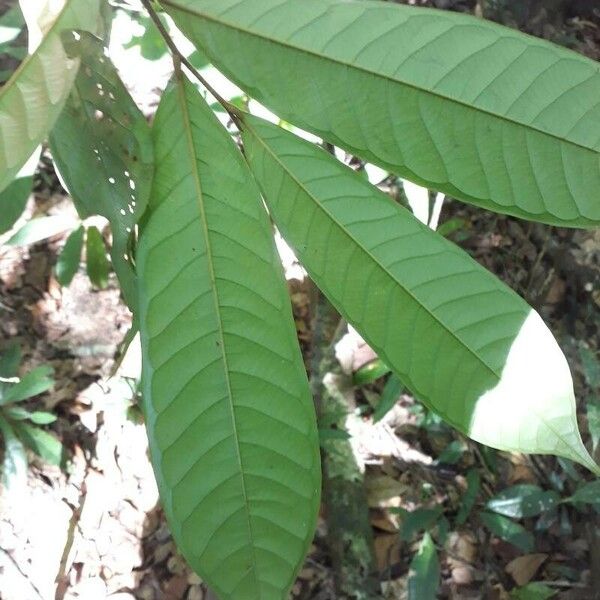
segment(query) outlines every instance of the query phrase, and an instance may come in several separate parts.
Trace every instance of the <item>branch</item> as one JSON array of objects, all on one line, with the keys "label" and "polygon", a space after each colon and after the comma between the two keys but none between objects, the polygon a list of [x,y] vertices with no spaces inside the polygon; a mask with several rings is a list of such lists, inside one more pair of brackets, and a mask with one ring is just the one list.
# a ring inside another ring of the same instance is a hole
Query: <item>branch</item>
[{"label": "branch", "polygon": [[240,128],[240,121],[241,113],[235,106],[223,98],[207,81],[181,52],[176,45],[152,5],[152,0],[140,0],[145,7],[172,54],[174,59],[175,68],[177,72],[179,64],[183,64],[192,74],[224,108],[238,128]]}]

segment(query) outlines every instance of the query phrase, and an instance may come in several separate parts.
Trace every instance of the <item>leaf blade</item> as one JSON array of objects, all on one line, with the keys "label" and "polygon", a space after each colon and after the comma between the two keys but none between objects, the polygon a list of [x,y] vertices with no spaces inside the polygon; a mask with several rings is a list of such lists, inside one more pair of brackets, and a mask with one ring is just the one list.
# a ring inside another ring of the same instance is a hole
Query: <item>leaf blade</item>
[{"label": "leaf blade", "polygon": [[460,249],[419,223],[411,214],[324,151],[263,120],[245,114],[242,134],[247,157],[275,222],[312,277],[334,305],[354,326],[414,394],[449,422],[474,439],[499,449],[568,455],[597,473],[598,469],[582,443],[575,416],[575,401],[569,368],[559,347],[540,317],[526,303]]},{"label": "leaf blade", "polygon": [[[311,0],[301,3],[290,0],[165,0],[164,6],[187,36],[198,44],[230,79],[285,119],[349,151],[417,183],[489,209],[529,219],[572,226],[592,226],[600,221],[600,208],[596,191],[600,184],[600,106],[597,101],[600,84],[600,68],[594,62],[562,48],[470,16],[380,2],[333,0]],[[369,111],[360,112],[359,106],[369,106]],[[280,77],[289,71],[294,77]]]},{"label": "leaf blade", "polygon": [[165,510],[178,545],[195,570],[224,598],[280,599],[291,584],[312,536],[318,506],[320,469],[315,417],[279,263],[273,244],[271,227],[247,168],[230,138],[190,82],[181,75],[172,82],[161,100],[154,126],[157,169],[148,218],[142,229],[138,258],[140,278],[140,321],[144,367],[144,404],[153,462]]},{"label": "leaf blade", "polygon": [[48,30],[43,40],[33,54],[29,55],[0,91],[0,191],[7,187],[55,122],[63,106],[77,72],[78,62],[68,57],[61,38],[62,34],[72,30],[95,30],[99,9],[99,0],[68,0]]}]

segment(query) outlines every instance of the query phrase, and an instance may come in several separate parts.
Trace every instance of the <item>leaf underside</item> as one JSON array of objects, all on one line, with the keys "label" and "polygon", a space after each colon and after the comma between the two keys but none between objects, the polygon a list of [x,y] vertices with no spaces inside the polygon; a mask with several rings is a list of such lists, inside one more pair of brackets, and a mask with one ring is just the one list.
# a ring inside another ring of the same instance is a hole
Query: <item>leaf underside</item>
[{"label": "leaf underside", "polygon": [[273,219],[317,285],[413,392],[449,422],[474,439],[500,449],[563,455],[597,469],[582,443],[577,427],[572,379],[563,354],[542,319],[523,300],[459,248],[427,228],[410,213],[323,150],[274,125],[245,114],[243,136],[247,158],[262,190]]},{"label": "leaf underside", "polygon": [[63,106],[77,72],[78,61],[68,57],[64,47],[63,36],[74,30],[95,30],[99,7],[99,0],[67,0],[65,5],[35,52],[26,58],[10,79],[0,90],[0,191],[7,187],[55,122]]},{"label": "leaf underside", "polygon": [[99,214],[110,221],[113,238],[110,255],[125,298],[130,308],[135,306],[136,283],[129,250],[129,242],[136,224],[146,209],[154,170],[152,141],[149,126],[119,77],[117,70],[105,54],[102,41],[89,34],[81,37],[76,49],[81,57],[81,67],[69,98],[50,136],[51,149],[55,163],[73,198],[81,217]]},{"label": "leaf underside", "polygon": [[495,24],[461,14],[374,1],[319,0],[165,0],[161,3],[188,37],[201,46],[215,64],[239,86],[287,120],[363,158],[421,184],[494,211],[545,222],[573,226],[594,226],[600,222],[600,65],[573,52]]},{"label": "leaf underside", "polygon": [[292,320],[288,296],[273,243],[271,227],[248,169],[227,132],[223,129],[195,88],[181,75],[170,84],[161,101],[153,127],[157,168],[149,209],[149,217],[142,229],[138,254],[140,313],[144,369],[144,403],[152,458],[167,518],[180,548],[193,568],[224,598],[259,600],[284,599],[313,536],[320,495],[320,462],[314,411]]}]

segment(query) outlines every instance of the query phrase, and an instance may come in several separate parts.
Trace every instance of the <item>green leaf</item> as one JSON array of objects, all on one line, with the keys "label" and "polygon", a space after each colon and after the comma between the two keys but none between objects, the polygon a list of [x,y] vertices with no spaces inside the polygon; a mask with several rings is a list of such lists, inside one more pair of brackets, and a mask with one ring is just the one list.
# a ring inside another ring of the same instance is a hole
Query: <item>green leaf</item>
[{"label": "green leaf", "polygon": [[534,545],[534,540],[533,535],[519,524],[502,515],[486,512],[481,512],[479,516],[482,522],[493,534],[520,549],[526,553],[532,552]]},{"label": "green leaf", "polygon": [[23,377],[20,381],[9,388],[0,399],[0,405],[5,405],[10,403],[19,402],[50,390],[54,386],[53,372],[52,367],[46,366],[41,366],[32,370]]},{"label": "green leaf", "polygon": [[18,343],[12,343],[0,356],[0,378],[9,378],[16,377],[18,373],[18,369],[22,358],[21,349]]},{"label": "green leaf", "polygon": [[45,425],[50,424],[56,421],[57,417],[51,413],[43,411],[39,411],[31,412],[19,406],[9,407],[6,410],[6,415],[13,420],[29,420],[38,425]]},{"label": "green leaf", "polygon": [[53,435],[37,426],[29,424],[23,421],[18,421],[13,423],[15,432],[25,445],[46,462],[55,465],[61,465],[64,459],[64,448],[59,440]]},{"label": "green leaf", "polygon": [[[169,51],[164,40],[151,18],[144,15],[136,15],[136,20],[145,29],[141,35],[134,35],[128,43],[123,45],[123,49],[129,49],[138,46],[142,57],[147,60],[152,61],[159,60]],[[162,15],[160,15],[160,20],[167,30],[169,29],[167,19]]]},{"label": "green leaf", "polygon": [[395,405],[403,391],[404,387],[400,379],[396,375],[392,373],[387,381],[378,404],[377,405],[373,414],[373,422],[376,423],[385,417],[385,416]]},{"label": "green leaf", "polygon": [[116,69],[106,55],[101,41],[90,35],[83,35],[77,49],[81,55],[82,65],[71,95],[50,136],[51,147],[56,166],[75,202],[81,217],[99,214],[110,220],[113,237],[111,252],[112,263],[120,283],[124,298],[130,307],[136,307],[136,286],[130,244],[136,224],[146,209],[153,175],[153,150],[149,127],[145,118],[132,99],[120,78]]},{"label": "green leaf", "polygon": [[[72,30],[95,30],[99,9],[99,0],[67,0],[35,52],[27,57],[0,91],[0,191],[6,188],[51,128],[61,111],[77,72],[78,61],[68,56],[63,44],[63,35]],[[46,18],[56,10],[46,4],[55,4],[45,0],[35,7],[42,12],[47,8]]]},{"label": "green leaf", "polygon": [[467,520],[475,504],[480,488],[481,482],[479,473],[477,468],[473,468],[468,471],[466,478],[467,482],[467,490],[463,496],[459,511],[458,511],[455,522],[457,526],[463,525]]},{"label": "green leaf", "polygon": [[437,597],[437,591],[439,586],[440,572],[440,566],[435,545],[429,534],[425,532],[419,551],[415,556],[411,562],[408,580],[408,600],[435,600]]},{"label": "green leaf", "polygon": [[384,362],[379,359],[375,359],[366,365],[360,368],[353,376],[353,384],[357,386],[365,385],[373,382],[390,372],[389,367]]},{"label": "green leaf", "polygon": [[396,510],[402,515],[402,521],[400,531],[400,539],[404,541],[410,541],[418,533],[424,530],[426,531],[432,528],[443,513],[443,508],[440,506],[433,508],[419,508],[412,511],[408,511],[401,509]]},{"label": "green leaf", "polygon": [[70,234],[58,258],[56,265],[56,277],[61,286],[69,286],[73,279],[79,268],[84,239],[84,227],[82,226]]},{"label": "green leaf", "polygon": [[0,194],[0,235],[11,229],[23,212],[32,190],[33,176],[39,160],[40,150],[38,147],[13,180]]},{"label": "green leaf", "polygon": [[600,103],[600,64],[571,51],[484,20],[461,14],[381,2],[334,0],[165,0],[161,3],[189,39],[201,46],[213,63],[234,82],[281,117],[373,163],[424,186],[492,210],[544,222],[575,226],[593,226],[600,223]]},{"label": "green leaf", "polygon": [[510,487],[504,490],[489,500],[486,504],[487,509],[496,513],[517,519],[536,516],[542,513],[556,508],[560,501],[560,496],[554,491],[545,491],[533,484],[519,484]]},{"label": "green leaf", "polygon": [[74,223],[71,216],[57,215],[45,216],[33,218],[20,228],[6,243],[12,246],[20,246],[31,245],[60,234],[72,228]]},{"label": "green leaf", "polygon": [[148,218],[144,219],[138,253],[140,318],[144,370],[143,399],[152,457],[165,512],[178,546],[192,567],[223,599],[280,600],[292,583],[313,536],[319,504],[320,460],[315,414],[291,314],[289,298],[272,235],[272,228],[258,191],[237,147],[193,85],[180,73],[164,93],[153,126],[157,167]]},{"label": "green leaf", "polygon": [[512,591],[510,597],[515,600],[547,600],[555,596],[557,592],[544,584],[537,582],[533,582]]},{"label": "green leaf", "polygon": [[104,240],[99,230],[94,226],[87,227],[86,238],[86,266],[88,275],[92,283],[96,286],[101,289],[105,288],[108,284],[108,279],[110,270],[110,266],[107,258]]},{"label": "green leaf", "polygon": [[592,396],[587,403],[587,413],[588,427],[592,443],[594,453],[600,441],[600,396]]},{"label": "green leaf", "polygon": [[431,231],[408,212],[325,151],[276,126],[244,114],[243,138],[246,156],[259,183],[273,219],[311,277],[339,311],[420,400],[469,437],[498,449],[557,454],[572,458],[599,472],[584,446],[578,431],[572,380],[566,359],[540,316],[519,297],[455,245]]},{"label": "green leaf", "polygon": [[437,463],[442,464],[453,465],[457,464],[463,455],[465,451],[465,444],[459,440],[451,441],[441,453],[437,459]]},{"label": "green leaf", "polygon": [[0,414],[0,432],[4,447],[2,466],[2,484],[9,490],[21,489],[25,486],[27,478],[27,469],[28,463],[25,449],[21,441],[19,440],[9,422]]},{"label": "green leaf", "polygon": [[597,353],[584,346],[580,346],[579,349],[580,358],[581,358],[584,375],[587,382],[590,387],[595,390],[600,390],[600,359]]},{"label": "green leaf", "polygon": [[600,480],[594,480],[596,481],[589,482],[580,487],[571,497],[566,500],[569,502],[574,503],[595,504],[600,505]]}]

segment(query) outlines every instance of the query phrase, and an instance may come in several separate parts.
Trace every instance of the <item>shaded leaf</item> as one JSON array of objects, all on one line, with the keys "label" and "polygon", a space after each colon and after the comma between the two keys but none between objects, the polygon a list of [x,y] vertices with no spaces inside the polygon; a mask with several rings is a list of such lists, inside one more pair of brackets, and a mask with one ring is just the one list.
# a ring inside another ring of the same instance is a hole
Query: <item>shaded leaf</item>
[{"label": "shaded leaf", "polygon": [[85,231],[83,225],[70,234],[57,260],[56,267],[56,277],[58,282],[63,286],[69,286],[72,280],[79,268],[84,239],[84,235]]},{"label": "shaded leaf", "polygon": [[153,151],[149,127],[145,118],[130,96],[110,59],[106,56],[102,42],[91,35],[83,35],[78,46],[82,64],[70,97],[50,136],[51,147],[56,166],[73,198],[81,218],[97,214],[109,219],[113,236],[111,251],[112,263],[120,283],[124,298],[130,307],[134,307],[136,292],[135,275],[131,260],[130,243],[135,226],[146,208],[153,175]]},{"label": "shaded leaf", "polygon": [[429,534],[425,533],[421,543],[420,549],[411,562],[408,580],[408,600],[435,600],[437,597],[437,591],[439,586],[440,572],[440,566],[435,545]]},{"label": "shaded leaf", "polygon": [[496,513],[517,519],[536,516],[544,512],[552,510],[556,508],[560,501],[560,496],[554,491],[545,491],[536,485],[528,484],[519,484],[510,487],[504,490],[489,500],[486,504],[486,508]]},{"label": "shaded leaf", "polygon": [[20,363],[21,363],[22,355],[20,346],[16,343],[12,343],[0,356],[0,377],[5,378],[11,378],[17,376]]},{"label": "shaded leaf", "polygon": [[437,463],[441,464],[454,465],[459,462],[465,451],[465,446],[463,442],[458,440],[453,440],[455,441],[450,442],[442,452],[437,459]]},{"label": "shaded leaf", "polygon": [[10,403],[19,402],[50,390],[54,386],[53,369],[48,366],[41,366],[32,370],[28,373],[19,381],[6,390],[0,400],[0,405],[5,405]]},{"label": "shaded leaf", "polygon": [[0,194],[0,235],[11,229],[23,212],[32,190],[33,176],[38,163],[40,153],[40,149],[38,148],[17,174],[15,178]]},{"label": "shaded leaf", "polygon": [[244,115],[243,136],[246,157],[257,179],[275,223],[317,285],[341,313],[418,398],[454,426],[476,440],[499,449],[558,454],[572,458],[599,472],[584,446],[577,426],[572,378],[565,357],[541,317],[518,296],[456,246],[437,235],[393,201],[325,151],[276,126],[249,115]]},{"label": "shaded leaf", "polygon": [[376,423],[383,419],[388,412],[394,407],[404,389],[404,386],[398,376],[392,373],[389,378],[383,390],[382,394],[373,414],[373,421]]},{"label": "shaded leaf", "polygon": [[275,249],[271,225],[252,178],[234,142],[193,85],[179,73],[163,95],[153,126],[157,168],[148,215],[144,222],[138,251],[140,322],[144,366],[143,399],[152,457],[165,512],[180,549],[190,564],[223,600],[233,597],[254,600],[285,597],[312,539],[319,505],[320,459],[315,416],[279,259]]},{"label": "shaded leaf", "polygon": [[462,499],[459,511],[457,514],[455,522],[459,526],[464,524],[469,516],[479,493],[480,487],[480,476],[477,468],[473,468],[468,471],[466,476],[467,484],[467,489]]},{"label": "shaded leaf", "polygon": [[515,600],[547,600],[555,596],[557,592],[548,586],[538,582],[533,582],[525,586],[511,591],[511,597]]},{"label": "shaded leaf", "polygon": [[592,396],[587,404],[587,410],[588,428],[592,442],[593,451],[595,451],[600,441],[600,397],[596,396]]},{"label": "shaded leaf", "polygon": [[530,219],[573,226],[592,226],[600,222],[600,204],[596,198],[600,183],[600,65],[590,59],[547,42],[472,16],[386,2],[331,0],[165,0],[161,3],[186,35],[205,50],[212,62],[229,78],[284,119],[348,151],[412,181],[486,208]]},{"label": "shaded leaf", "polygon": [[404,541],[410,541],[418,533],[424,530],[426,531],[432,528],[443,513],[443,508],[439,506],[434,508],[420,508],[410,511],[402,509],[397,509],[392,512],[397,512],[401,515],[402,521],[400,529],[400,539]]},{"label": "shaded leaf", "polygon": [[600,480],[596,480],[587,483],[577,489],[575,493],[571,497],[566,500],[569,502],[574,503],[595,504],[600,505]]},{"label": "shaded leaf", "polygon": [[[95,30],[99,11],[99,0],[66,0],[36,51],[27,57],[0,91],[0,192],[8,186],[53,125],[63,106],[77,72],[78,60],[69,58],[63,45],[62,36],[72,30]],[[47,10],[46,15],[56,13],[55,4],[45,0],[37,5],[36,9]]]},{"label": "shaded leaf", "polygon": [[108,280],[110,267],[106,253],[106,249],[103,237],[98,229],[94,226],[87,227],[86,238],[86,265],[87,273],[92,283],[96,286],[101,289],[105,288],[108,284]]},{"label": "shaded leaf", "polygon": [[534,540],[533,535],[519,524],[502,515],[486,512],[481,512],[479,516],[483,524],[489,529],[491,533],[520,549],[524,552],[528,553],[532,551],[534,547]]}]

